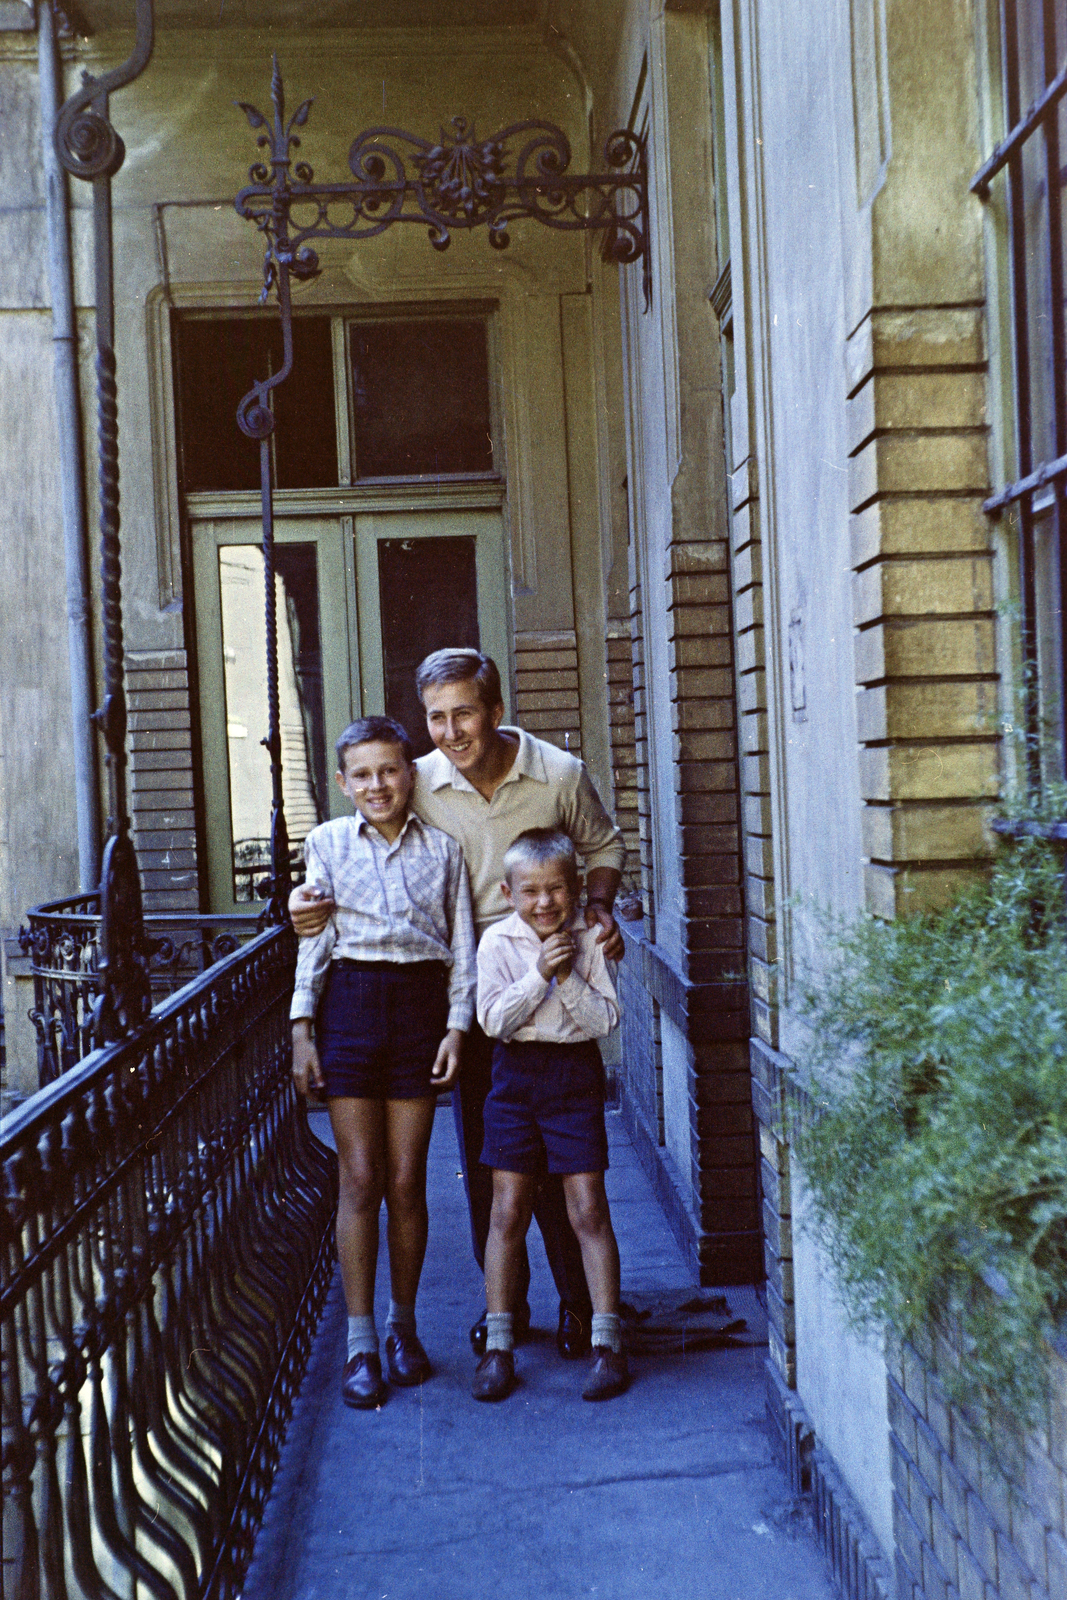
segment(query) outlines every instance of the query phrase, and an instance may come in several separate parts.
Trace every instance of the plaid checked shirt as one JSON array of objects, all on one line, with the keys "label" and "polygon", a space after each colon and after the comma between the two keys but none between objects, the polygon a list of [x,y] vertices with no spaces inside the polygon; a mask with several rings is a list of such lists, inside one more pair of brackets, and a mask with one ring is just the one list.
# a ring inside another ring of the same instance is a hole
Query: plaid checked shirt
[{"label": "plaid checked shirt", "polygon": [[300,939],[291,1019],[313,1017],[331,960],[342,958],[403,963],[437,960],[449,967],[449,1029],[469,1030],[473,1018],[476,975],[475,943],[468,878],[460,846],[451,837],[410,813],[399,837],[391,844],[359,814],[329,821],[311,830],[304,847],[308,886],[322,890],[336,901],[336,910],[321,935]]}]

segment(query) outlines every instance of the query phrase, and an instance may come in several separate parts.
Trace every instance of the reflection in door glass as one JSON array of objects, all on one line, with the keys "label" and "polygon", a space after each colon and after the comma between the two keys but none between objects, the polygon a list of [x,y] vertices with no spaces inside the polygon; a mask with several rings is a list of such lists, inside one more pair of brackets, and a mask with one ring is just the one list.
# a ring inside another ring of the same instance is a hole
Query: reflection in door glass
[{"label": "reflection in door glass", "polygon": [[[271,789],[269,756],[260,742],[268,730],[263,557],[258,545],[221,546],[219,558],[234,895],[237,902],[251,902],[269,864]],[[328,815],[321,637],[315,545],[308,543],[279,545],[275,547],[278,662],[284,805],[297,876],[302,863],[301,845],[308,831]]]},{"label": "reflection in door glass", "polygon": [[484,321],[468,320],[416,319],[404,322],[381,321],[356,325],[351,332],[352,394],[357,478],[482,474],[493,472],[487,335]]},{"label": "reflection in door glass", "polygon": [[414,674],[419,663],[428,653],[444,647],[479,647],[475,545],[473,536],[379,540],[379,574],[386,714],[399,720],[410,732],[416,756],[433,748],[426,731],[424,713],[415,691]]}]

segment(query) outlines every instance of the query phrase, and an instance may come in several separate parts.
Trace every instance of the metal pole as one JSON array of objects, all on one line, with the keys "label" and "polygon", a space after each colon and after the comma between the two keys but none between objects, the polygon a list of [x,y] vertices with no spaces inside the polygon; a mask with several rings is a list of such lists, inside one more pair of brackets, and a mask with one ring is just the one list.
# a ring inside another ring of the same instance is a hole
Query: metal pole
[{"label": "metal pole", "polygon": [[105,700],[92,717],[105,739],[109,785],[109,837],[103,853],[100,887],[101,912],[99,973],[103,984],[93,1012],[93,1031],[98,1044],[126,1036],[140,1027],[152,1008],[147,959],[151,950],[144,931],[139,870],[128,819],[125,746],[127,715],[124,685],[124,645],[121,596],[120,502],[111,199],[111,177],[122,165],[126,148],[109,119],[109,94],[133,81],[147,65],[152,53],[154,29],[153,0],[135,0],[136,33],[133,51],[124,64],[99,78],[84,73],[82,85],[64,104],[55,122],[56,155],[65,170],[92,184],[93,210],[102,628]]},{"label": "metal pole", "polygon": [[62,99],[60,58],[52,0],[38,0],[38,45],[43,164],[47,188],[47,216],[54,358],[54,382],[61,482],[66,580],[69,661],[80,890],[84,893],[94,892],[100,882],[101,826],[92,720],[94,687],[87,515],[70,230],[70,209],[67,179],[56,155],[53,134]]}]

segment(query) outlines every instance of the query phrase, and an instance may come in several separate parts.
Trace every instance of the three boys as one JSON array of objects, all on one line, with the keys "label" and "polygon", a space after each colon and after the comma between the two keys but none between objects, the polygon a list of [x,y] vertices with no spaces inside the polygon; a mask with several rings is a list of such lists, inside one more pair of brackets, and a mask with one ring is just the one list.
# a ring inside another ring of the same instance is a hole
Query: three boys
[{"label": "three boys", "polygon": [[[458,844],[408,809],[414,776],[406,732],[387,718],[369,718],[352,725],[338,741],[338,781],[357,813],[314,829],[307,842],[308,889],[334,904],[334,916],[320,935],[302,940],[294,1001],[294,1076],[302,1092],[310,1082],[326,1090],[341,1166],[338,1247],[349,1314],[349,1343],[342,1397],[355,1407],[379,1405],[384,1393],[373,1312],[378,1210],[387,1199],[392,1297],[386,1353],[390,1378],[397,1384],[421,1383],[430,1373],[429,1362],[415,1332],[414,1302],[426,1239],[425,1166],[436,1090],[450,1086],[457,1073],[461,1035],[472,1023],[470,898]],[[511,1377],[485,1389],[484,1360],[474,1389],[479,1398],[504,1398],[513,1380],[507,1308],[514,1306],[538,1174],[565,1172],[567,1209],[578,1236],[594,1302],[594,1370],[585,1397],[606,1399],[626,1385],[618,1333],[618,1257],[602,1182],[606,1157],[602,1069],[593,1039],[610,1031],[619,1013],[598,937],[575,915],[578,887],[575,847],[564,833],[542,828],[518,842],[518,853],[505,862],[505,899],[517,908],[510,919],[533,944],[533,980],[523,987],[523,1003],[486,1010],[487,1032],[501,1035],[507,1065],[492,1075],[506,1087],[530,1044],[547,1047],[537,1062],[553,1067],[558,1111],[577,1106],[570,1137],[557,1116],[545,1133],[544,1106],[527,1121],[519,1155],[507,1137],[507,1099],[500,1097],[492,1149],[487,1111],[485,1163],[494,1168],[491,1368],[510,1367]],[[505,959],[496,975],[517,979]],[[310,1032],[320,994],[316,1041]]]}]

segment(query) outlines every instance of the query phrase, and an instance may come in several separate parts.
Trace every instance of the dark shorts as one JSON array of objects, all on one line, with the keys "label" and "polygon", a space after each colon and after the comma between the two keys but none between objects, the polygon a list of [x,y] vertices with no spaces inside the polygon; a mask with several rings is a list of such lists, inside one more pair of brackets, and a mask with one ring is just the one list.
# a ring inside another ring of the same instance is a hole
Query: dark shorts
[{"label": "dark shorts", "polygon": [[497,1041],[493,1055],[491,1089],[485,1103],[482,1162],[493,1169],[530,1175],[549,1173],[565,1175],[606,1170],[609,1164],[604,1109],[604,1071],[598,1046],[592,1040],[571,1044]]},{"label": "dark shorts", "polygon": [[434,961],[413,963],[343,961],[331,962],[316,1018],[317,1045],[327,1098],[415,1099],[435,1094],[430,1070],[448,1025],[448,971],[443,963]]}]

